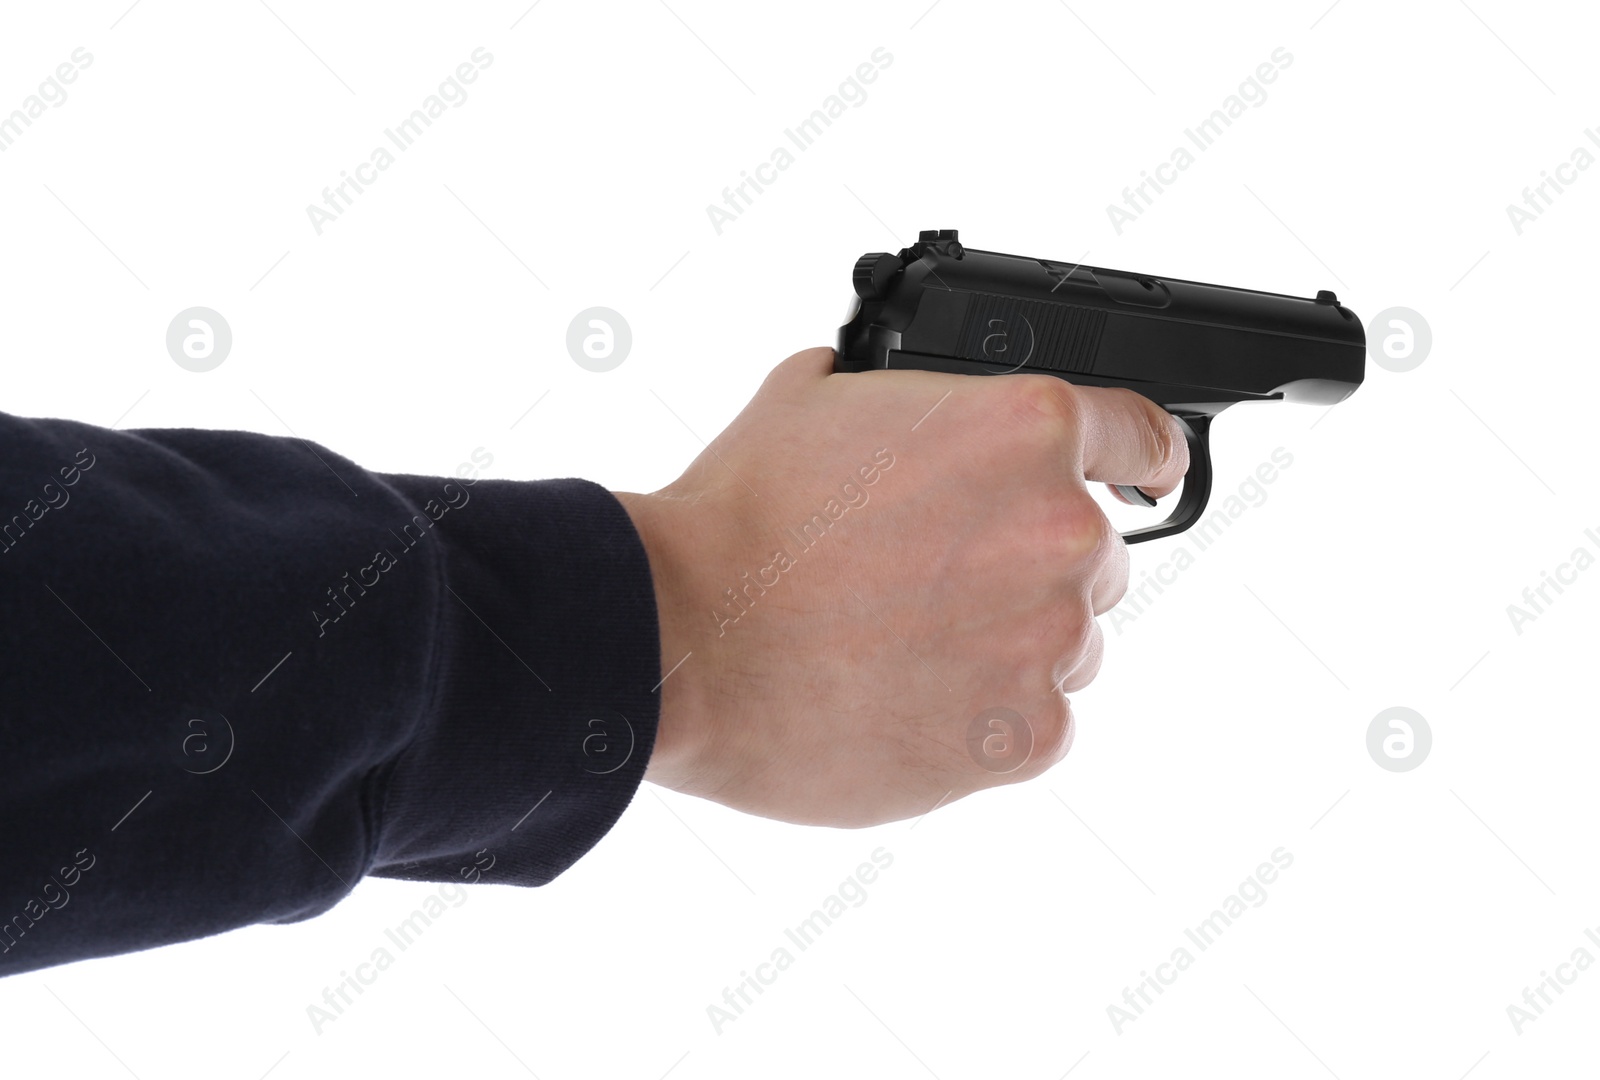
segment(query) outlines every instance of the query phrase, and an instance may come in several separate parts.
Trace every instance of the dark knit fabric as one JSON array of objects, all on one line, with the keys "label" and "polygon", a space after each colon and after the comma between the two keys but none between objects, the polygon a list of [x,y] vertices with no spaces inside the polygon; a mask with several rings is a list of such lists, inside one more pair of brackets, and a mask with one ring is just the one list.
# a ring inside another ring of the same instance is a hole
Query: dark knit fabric
[{"label": "dark knit fabric", "polygon": [[112,430],[70,421],[0,416],[0,975],[191,939],[254,923],[299,921],[330,909],[366,875],[437,881],[546,884],[603,837],[632,799],[652,751],[658,717],[659,633],[648,558],[625,510],[607,490],[584,480],[515,481],[375,474],[316,444],[248,433],[189,429]]}]

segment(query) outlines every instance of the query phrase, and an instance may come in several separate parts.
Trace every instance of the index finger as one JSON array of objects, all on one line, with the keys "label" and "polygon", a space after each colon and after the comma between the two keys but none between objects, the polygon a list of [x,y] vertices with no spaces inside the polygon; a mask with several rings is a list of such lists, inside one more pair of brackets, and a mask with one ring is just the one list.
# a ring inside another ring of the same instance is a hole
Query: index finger
[{"label": "index finger", "polygon": [[1165,496],[1176,488],[1189,468],[1188,442],[1178,421],[1162,407],[1136,392],[1123,388],[1074,386],[1082,443],[1082,465],[1085,479],[1115,485],[1135,485],[1155,497]]}]

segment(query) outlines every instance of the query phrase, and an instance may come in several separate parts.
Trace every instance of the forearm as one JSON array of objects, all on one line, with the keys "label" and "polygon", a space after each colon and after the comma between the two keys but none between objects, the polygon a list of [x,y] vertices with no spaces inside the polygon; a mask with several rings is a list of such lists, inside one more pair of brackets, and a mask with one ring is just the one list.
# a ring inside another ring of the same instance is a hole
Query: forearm
[{"label": "forearm", "polygon": [[244,433],[189,430],[115,431],[67,421],[0,417],[0,589],[11,617],[0,624],[0,807],[11,827],[0,834],[0,973],[208,935],[247,923],[304,919],[336,904],[363,875],[541,884],[571,864],[607,830],[632,796],[654,744],[660,649],[648,563],[627,514],[608,492],[584,481],[466,481],[370,473],[320,446]]}]

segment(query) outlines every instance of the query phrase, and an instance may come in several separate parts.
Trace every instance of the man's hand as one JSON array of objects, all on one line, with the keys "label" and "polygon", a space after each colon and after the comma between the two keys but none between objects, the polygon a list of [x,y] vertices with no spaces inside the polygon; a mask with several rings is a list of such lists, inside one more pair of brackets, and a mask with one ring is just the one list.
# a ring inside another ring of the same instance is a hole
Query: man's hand
[{"label": "man's hand", "polygon": [[1112,609],[1127,587],[1128,550],[1088,492],[1088,481],[1137,485],[1158,496],[1171,492],[1188,467],[1187,444],[1165,410],[1127,390],[1072,386],[1052,376],[1024,374],[987,378],[914,371],[832,374],[833,351],[821,347],[797,353],[773,370],[751,402],[677,480],[654,495],[618,494],[647,546],[660,611],[664,680],[659,735],[646,778],[744,811],[798,823],[861,827],[911,817],[988,786],[1032,778],[1065,755],[1074,737],[1068,693],[1088,685],[1100,667],[1104,640],[1094,616]]}]

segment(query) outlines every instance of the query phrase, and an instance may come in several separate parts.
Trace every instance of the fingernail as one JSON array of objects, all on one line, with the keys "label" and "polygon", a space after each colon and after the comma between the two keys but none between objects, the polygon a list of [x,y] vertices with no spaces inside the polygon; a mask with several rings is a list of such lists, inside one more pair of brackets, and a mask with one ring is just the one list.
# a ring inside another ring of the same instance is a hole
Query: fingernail
[{"label": "fingernail", "polygon": [[1133,485],[1113,485],[1115,492],[1130,504],[1146,507],[1153,507],[1157,506],[1157,500],[1146,493],[1138,487]]}]

